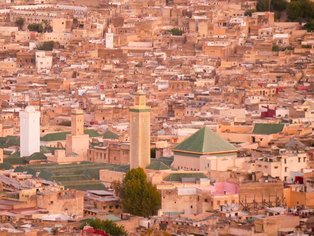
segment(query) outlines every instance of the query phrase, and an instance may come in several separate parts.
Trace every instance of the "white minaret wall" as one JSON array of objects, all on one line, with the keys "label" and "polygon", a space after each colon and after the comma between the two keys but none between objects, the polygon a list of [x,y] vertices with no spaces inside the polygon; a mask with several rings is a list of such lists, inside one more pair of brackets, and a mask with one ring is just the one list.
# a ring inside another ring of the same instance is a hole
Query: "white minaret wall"
[{"label": "white minaret wall", "polygon": [[20,153],[21,157],[25,156],[29,156],[36,152],[40,152],[40,112],[36,111],[34,107],[29,106],[27,107],[26,107],[24,111],[20,111],[19,115],[20,119]]},{"label": "white minaret wall", "polygon": [[109,32],[105,34],[105,38],[106,38],[105,42],[106,48],[111,49],[113,49],[113,39],[114,41],[113,37],[114,37],[113,33]]}]

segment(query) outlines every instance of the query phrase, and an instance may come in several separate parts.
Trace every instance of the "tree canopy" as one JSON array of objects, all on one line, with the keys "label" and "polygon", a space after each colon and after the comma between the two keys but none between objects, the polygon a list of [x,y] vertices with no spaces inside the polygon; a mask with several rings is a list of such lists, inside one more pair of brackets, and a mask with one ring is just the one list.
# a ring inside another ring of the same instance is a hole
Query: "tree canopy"
[{"label": "tree canopy", "polygon": [[35,32],[42,33],[43,31],[43,26],[40,24],[35,23],[33,24],[29,24],[28,27],[27,27],[29,31],[33,31]]},{"label": "tree canopy", "polygon": [[37,47],[38,50],[51,51],[53,50],[55,43],[54,41],[46,41],[42,43]]},{"label": "tree canopy", "polygon": [[183,31],[177,28],[174,28],[170,30],[170,33],[173,35],[177,36],[181,36],[183,33]]},{"label": "tree canopy", "polygon": [[52,26],[50,24],[47,20],[45,20],[41,23],[37,23],[29,24],[28,27],[27,27],[29,31],[34,31],[39,33],[46,32],[52,32],[53,30]]},{"label": "tree canopy", "polygon": [[131,214],[140,216],[147,217],[157,214],[157,212],[160,208],[161,204],[161,199],[160,194],[156,187],[151,183],[147,180],[147,176],[142,168],[137,168],[129,171],[126,175],[122,183],[116,189],[121,199],[123,208],[124,211]]},{"label": "tree canopy", "polygon": [[314,19],[312,19],[304,25],[303,28],[304,29],[310,32],[314,32]]},{"label": "tree canopy", "polygon": [[110,220],[104,220],[96,219],[90,218],[92,219],[88,219],[84,220],[82,226],[81,224],[81,228],[84,228],[84,226],[88,225],[96,229],[105,231],[106,233],[112,236],[126,236],[128,235],[126,231],[123,226],[120,226]]},{"label": "tree canopy", "polygon": [[302,21],[307,20],[314,19],[314,2],[312,2],[309,0],[292,0],[289,4],[287,9],[287,13],[289,20],[296,21]]},{"label": "tree canopy", "polygon": [[24,25],[25,21],[25,19],[21,17],[20,17],[16,19],[15,24],[19,29],[22,29]]},{"label": "tree canopy", "polygon": [[[259,0],[257,1],[256,10],[259,11],[270,11],[268,10],[281,12],[285,10],[286,10],[288,4],[286,0]],[[270,6],[270,10],[269,8]]]}]

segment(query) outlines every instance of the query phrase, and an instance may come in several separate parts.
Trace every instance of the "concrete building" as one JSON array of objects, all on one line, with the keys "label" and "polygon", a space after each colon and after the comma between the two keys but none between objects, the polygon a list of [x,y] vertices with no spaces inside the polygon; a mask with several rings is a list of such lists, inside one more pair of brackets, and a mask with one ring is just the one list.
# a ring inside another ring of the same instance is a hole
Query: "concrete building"
[{"label": "concrete building", "polygon": [[130,107],[129,112],[130,110],[130,167],[133,168],[141,167],[144,168],[150,164],[150,108],[146,104],[146,96],[143,91],[139,90],[135,95],[135,101],[134,106]]},{"label": "concrete building", "polygon": [[23,112],[22,110],[19,114],[20,120],[20,154],[22,157],[25,156],[29,156],[36,152],[40,152],[40,112],[35,110],[35,108],[31,106],[27,106]]}]

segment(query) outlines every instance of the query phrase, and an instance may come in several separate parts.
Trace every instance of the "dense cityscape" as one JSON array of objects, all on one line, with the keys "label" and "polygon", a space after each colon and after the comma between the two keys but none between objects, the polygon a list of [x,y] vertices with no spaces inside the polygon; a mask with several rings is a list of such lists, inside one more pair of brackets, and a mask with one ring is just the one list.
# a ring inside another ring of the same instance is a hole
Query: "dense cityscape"
[{"label": "dense cityscape", "polygon": [[92,235],[113,236],[166,236],[170,235],[225,236],[314,236],[314,0],[308,0],[52,0],[0,0],[0,236]]}]

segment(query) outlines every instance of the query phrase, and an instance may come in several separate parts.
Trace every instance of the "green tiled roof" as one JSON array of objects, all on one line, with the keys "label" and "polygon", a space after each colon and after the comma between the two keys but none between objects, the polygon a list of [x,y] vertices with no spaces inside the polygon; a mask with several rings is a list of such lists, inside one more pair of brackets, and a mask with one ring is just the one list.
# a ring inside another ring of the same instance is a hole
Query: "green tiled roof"
[{"label": "green tiled roof", "polygon": [[145,168],[148,168],[146,169],[157,170],[167,170],[171,168],[162,162],[163,161],[157,160],[152,160],[149,166]]},{"label": "green tiled roof", "polygon": [[206,154],[207,153],[233,152],[236,152],[237,150],[233,145],[223,139],[217,134],[214,132],[208,127],[203,127],[195,133],[176,146],[173,151],[181,152]]},{"label": "green tiled roof", "polygon": [[55,150],[66,150],[63,148],[58,148],[46,146],[41,146],[40,148],[40,152],[44,154],[47,153],[54,153]]},{"label": "green tiled roof", "polygon": [[102,135],[95,130],[91,129],[88,129],[84,131],[84,133],[89,135],[91,137],[99,137]]},{"label": "green tiled roof", "polygon": [[174,160],[174,158],[172,157],[161,157],[157,159],[162,162],[166,165],[170,167],[172,164]]},{"label": "green tiled roof", "polygon": [[7,163],[11,165],[20,165],[25,164],[27,163],[25,159],[20,157],[20,152],[16,152],[6,158],[4,159],[4,163]]},{"label": "green tiled roof", "polygon": [[99,170],[104,169],[117,171],[126,173],[129,169],[129,165],[117,165],[101,163],[82,162],[78,164],[64,164],[60,165],[47,163],[48,164],[33,164],[25,166],[20,166],[15,168],[15,172],[22,172],[26,171],[29,175],[30,174],[34,175],[39,172],[39,177],[51,181],[55,181],[60,184],[67,188],[71,188],[81,190],[89,190],[104,189],[104,187],[99,180]]},{"label": "green tiled roof", "polygon": [[185,178],[193,178],[198,179],[203,178],[207,178],[207,176],[203,173],[196,172],[194,173],[172,173],[165,177],[164,179],[165,181],[174,182],[182,182],[182,179]]},{"label": "green tiled roof", "polygon": [[[44,135],[46,136],[41,137],[41,141],[45,141],[49,142],[54,141],[59,141],[66,140],[66,136],[72,132],[57,132],[55,133],[51,133]],[[91,137],[99,137],[102,135],[97,132],[97,131],[90,129],[84,131],[84,134],[88,134]]]},{"label": "green tiled roof", "polygon": [[283,128],[284,128],[284,124],[280,123],[277,124],[273,123],[257,123],[254,125],[253,134],[273,134],[282,132]]},{"label": "green tiled roof", "polygon": [[80,180],[82,181],[76,182],[71,182],[71,184],[69,184],[65,183],[64,186],[66,189],[74,189],[83,191],[90,190],[104,190],[105,188],[105,186],[99,181],[98,180],[84,181]]},{"label": "green tiled roof", "polygon": [[113,132],[108,129],[107,129],[103,136],[104,139],[118,139],[119,137],[119,135]]},{"label": "green tiled roof", "polygon": [[12,166],[8,163],[0,163],[0,170],[7,170],[12,168]]},{"label": "green tiled roof", "polygon": [[37,153],[34,153],[30,156],[29,157],[25,157],[26,162],[27,161],[36,160],[47,160],[47,156],[40,152],[35,152]]},{"label": "green tiled roof", "polygon": [[48,141],[46,142],[66,140],[67,133],[68,134],[70,134],[70,132],[57,132],[55,133],[51,133],[47,134],[41,138],[41,141]]},{"label": "green tiled roof", "polygon": [[5,137],[0,137],[0,148],[6,148],[12,146],[18,146],[20,145],[20,141],[18,136],[7,136]]}]

